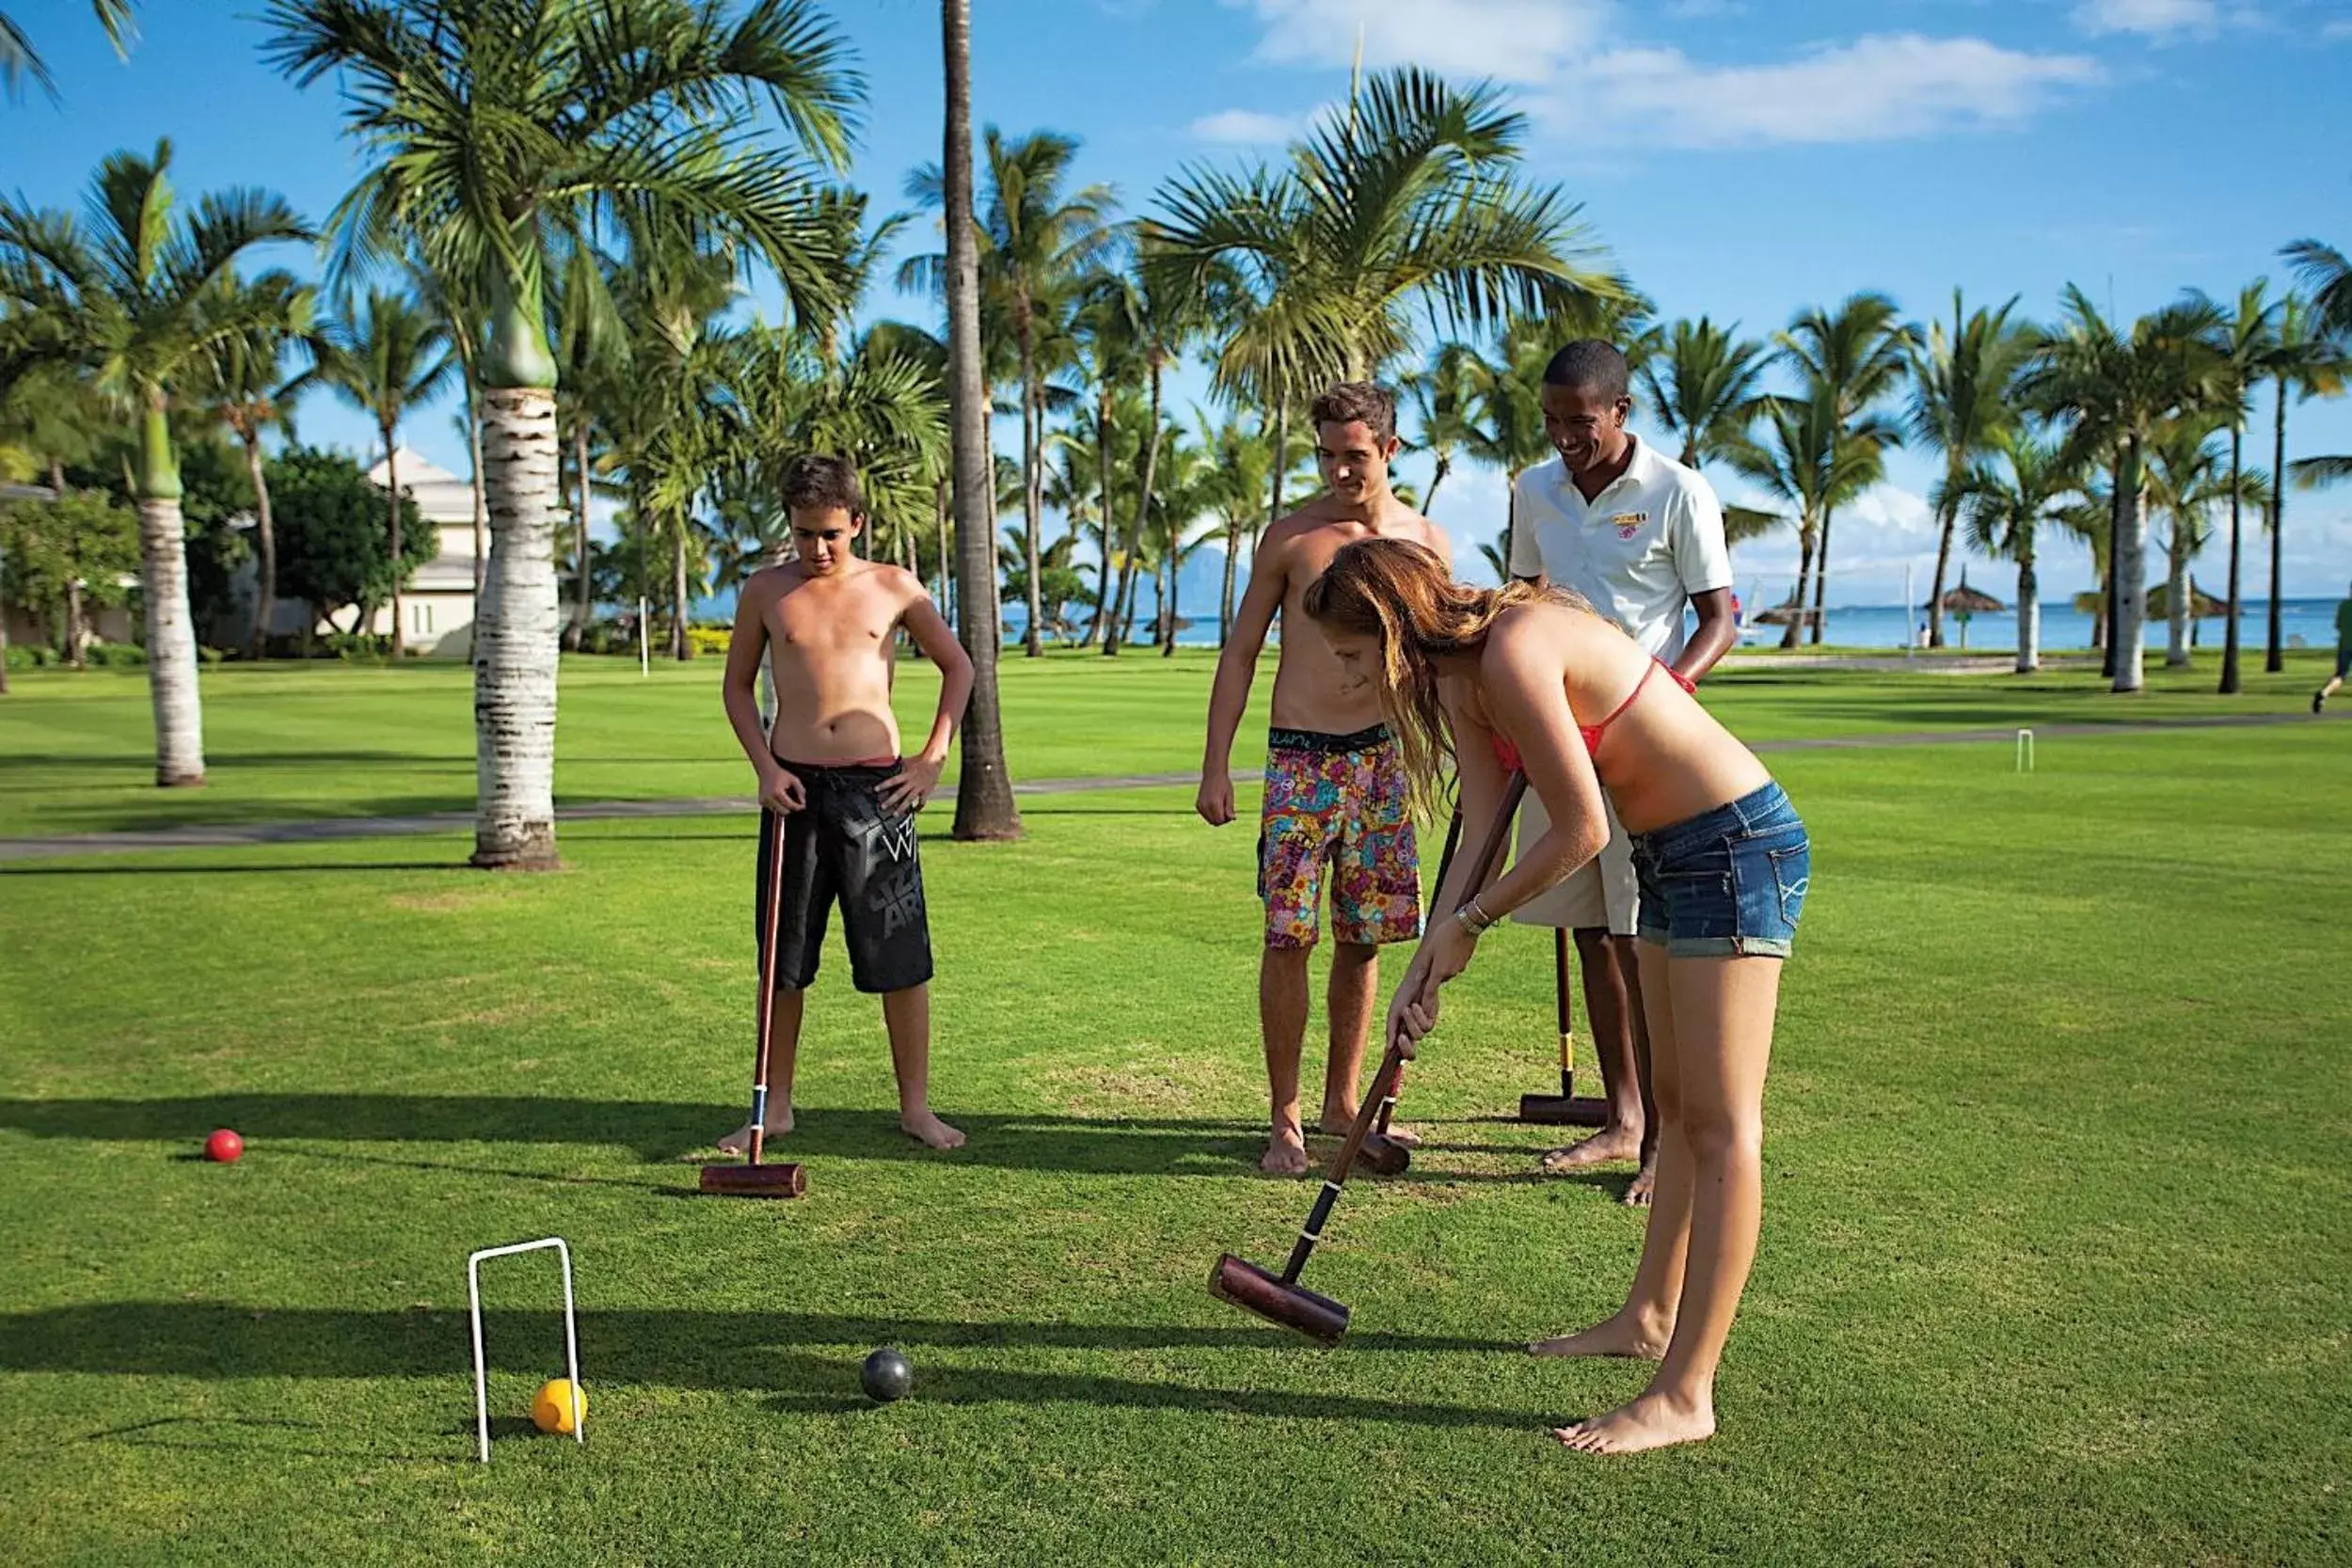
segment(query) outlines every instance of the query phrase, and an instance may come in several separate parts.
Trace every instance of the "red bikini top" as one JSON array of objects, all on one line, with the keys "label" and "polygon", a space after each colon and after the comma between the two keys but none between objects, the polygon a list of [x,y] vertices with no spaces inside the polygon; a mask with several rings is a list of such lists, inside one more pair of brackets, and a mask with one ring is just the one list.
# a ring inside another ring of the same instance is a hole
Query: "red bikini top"
[{"label": "red bikini top", "polygon": [[[1695,683],[1664,662],[1654,658],[1634,689],[1619,705],[1597,724],[1578,726],[1588,756],[1596,755],[1608,727],[1629,709],[1640,696],[1651,675],[1661,669],[1687,693],[1695,693]],[[1523,771],[1522,762],[1516,745],[1499,732],[1489,732],[1495,755],[1507,772]]]}]

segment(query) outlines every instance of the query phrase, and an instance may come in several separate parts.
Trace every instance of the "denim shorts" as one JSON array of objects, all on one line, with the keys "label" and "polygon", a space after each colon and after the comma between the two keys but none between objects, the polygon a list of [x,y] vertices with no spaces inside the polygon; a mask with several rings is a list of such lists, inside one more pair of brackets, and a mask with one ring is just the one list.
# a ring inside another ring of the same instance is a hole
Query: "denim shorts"
[{"label": "denim shorts", "polygon": [[1809,884],[1809,842],[1804,826],[1777,783],[1684,822],[1631,837],[1640,891],[1639,937],[1679,958],[1746,956],[1788,958]]}]

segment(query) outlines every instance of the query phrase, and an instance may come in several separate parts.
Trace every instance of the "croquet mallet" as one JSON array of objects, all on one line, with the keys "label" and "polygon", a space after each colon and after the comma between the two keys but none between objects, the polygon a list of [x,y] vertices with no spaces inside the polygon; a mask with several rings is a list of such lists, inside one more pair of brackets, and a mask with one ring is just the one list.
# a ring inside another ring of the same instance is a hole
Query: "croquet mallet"
[{"label": "croquet mallet", "polygon": [[[1371,1088],[1346,1138],[1337,1155],[1284,1268],[1279,1275],[1227,1252],[1213,1266],[1208,1287],[1213,1295],[1326,1343],[1337,1342],[1348,1326],[1349,1307],[1297,1284],[1346,1180],[1385,1105],[1391,1105],[1405,1059],[1397,1039],[1391,1037]],[[1497,817],[1478,855],[1470,883],[1472,897],[1483,888],[1499,857],[1527,784],[1523,773],[1512,772]]]},{"label": "croquet mallet", "polygon": [[807,1187],[803,1166],[797,1163],[763,1164],[765,1127],[774,1017],[774,989],[780,937],[780,913],[785,876],[786,823],[779,813],[769,858],[768,895],[761,911],[763,934],[756,1017],[756,1052],[746,1163],[703,1165],[700,1172],[700,1190],[705,1194],[772,1198],[798,1198]]},{"label": "croquet mallet", "polygon": [[[1404,1084],[1404,1072],[1401,1067],[1390,1085],[1389,1093],[1381,1099],[1378,1117],[1359,1156],[1365,1166],[1375,1174],[1385,1176],[1400,1175],[1410,1166],[1410,1147],[1389,1136],[1393,1111]],[[1460,839],[1462,819],[1458,804],[1451,816],[1436,876],[1436,887],[1442,890]]]},{"label": "croquet mallet", "polygon": [[1576,1096],[1573,1089],[1573,1037],[1569,986],[1569,932],[1564,927],[1555,929],[1555,987],[1559,1052],[1560,1093],[1521,1095],[1518,1120],[1534,1124],[1602,1127],[1608,1122],[1608,1101],[1603,1098]]}]

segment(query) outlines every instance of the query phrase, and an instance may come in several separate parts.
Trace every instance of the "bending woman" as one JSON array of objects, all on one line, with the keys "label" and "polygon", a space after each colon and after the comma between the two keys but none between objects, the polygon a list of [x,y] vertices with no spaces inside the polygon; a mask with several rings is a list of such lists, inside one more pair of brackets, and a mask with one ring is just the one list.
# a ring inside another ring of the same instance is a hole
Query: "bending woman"
[{"label": "bending woman", "polygon": [[1598,1325],[1532,1346],[1537,1355],[1629,1355],[1661,1363],[1646,1391],[1619,1409],[1555,1430],[1564,1444],[1591,1452],[1628,1452],[1711,1435],[1714,1375],[1756,1250],[1761,1210],[1761,1102],[1782,969],[1807,889],[1810,848],[1804,826],[1766,768],[1637,644],[1571,594],[1518,584],[1497,591],[1456,585],[1432,554],[1399,541],[1365,540],[1343,547],[1304,602],[1343,661],[1376,682],[1416,792],[1428,804],[1448,753],[1454,762],[1465,821],[1490,819],[1513,768],[1522,768],[1552,824],[1504,875],[1473,890],[1468,857],[1457,857],[1435,908],[1462,913],[1432,922],[1398,990],[1389,1027],[1409,1054],[1438,1017],[1438,989],[1469,965],[1481,932],[1597,853],[1607,834],[1600,793],[1605,785],[1631,839],[1640,881],[1639,965],[1661,1128],[1654,1201],[1640,1263],[1626,1305]]}]

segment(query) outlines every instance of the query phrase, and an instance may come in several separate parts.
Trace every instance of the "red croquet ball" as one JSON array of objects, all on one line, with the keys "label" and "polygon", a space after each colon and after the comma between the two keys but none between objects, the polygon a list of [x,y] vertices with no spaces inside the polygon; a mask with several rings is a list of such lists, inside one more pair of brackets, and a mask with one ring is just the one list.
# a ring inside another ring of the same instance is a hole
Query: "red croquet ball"
[{"label": "red croquet ball", "polygon": [[220,1129],[214,1132],[206,1141],[205,1153],[209,1160],[218,1163],[233,1163],[240,1159],[244,1150],[244,1144],[240,1135],[232,1130]]}]

